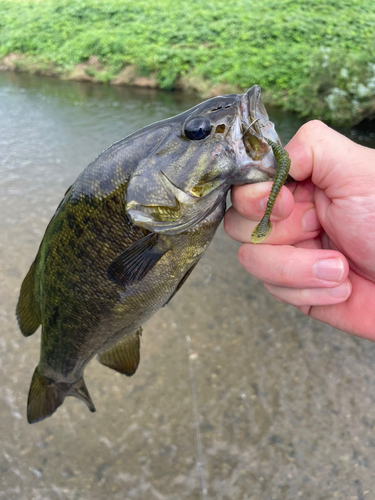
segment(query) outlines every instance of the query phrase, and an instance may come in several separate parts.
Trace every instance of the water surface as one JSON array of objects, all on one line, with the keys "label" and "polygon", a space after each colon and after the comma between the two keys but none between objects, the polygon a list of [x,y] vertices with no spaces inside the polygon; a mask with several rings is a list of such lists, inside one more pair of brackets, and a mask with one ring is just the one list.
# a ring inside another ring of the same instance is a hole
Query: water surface
[{"label": "water surface", "polygon": [[[21,282],[33,259],[48,222],[63,195],[80,171],[108,145],[145,125],[180,112],[198,103],[198,97],[144,90],[110,87],[0,72],[0,280],[0,375],[0,500],[173,500],[202,498],[201,483],[190,374],[194,374],[208,500],[375,499],[373,463],[375,459],[375,345],[306,318],[291,306],[276,303],[237,262],[238,244],[227,238],[221,227],[210,248],[179,294],[144,326],[140,367],[133,378],[122,377],[93,360],[86,370],[86,382],[98,410],[92,415],[81,401],[69,397],[53,417],[30,427],[25,418],[27,391],[39,354],[39,332],[25,340],[17,328],[14,312]],[[292,115],[270,112],[284,143],[288,140],[302,122]],[[375,145],[369,131],[355,130],[346,132],[359,142]],[[192,340],[189,351],[186,336]]]}]

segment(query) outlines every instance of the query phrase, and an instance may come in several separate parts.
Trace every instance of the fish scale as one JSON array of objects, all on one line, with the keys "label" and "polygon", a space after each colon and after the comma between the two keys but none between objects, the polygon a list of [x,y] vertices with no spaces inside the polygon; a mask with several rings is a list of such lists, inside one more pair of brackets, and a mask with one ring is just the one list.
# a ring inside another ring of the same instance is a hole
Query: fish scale
[{"label": "fish scale", "polygon": [[[27,417],[30,423],[37,422],[53,414],[68,395],[83,400],[92,412],[95,408],[83,379],[84,368],[96,354],[102,364],[128,376],[133,375],[139,365],[141,326],[161,307],[168,303],[185,282],[209,245],[224,215],[226,195],[231,186],[269,180],[276,175],[277,160],[266,140],[278,140],[274,127],[261,103],[259,87],[255,86],[243,95],[234,94],[212,98],[179,115],[151,125],[112,145],[88,165],[66,193],[47,228],[36,257],[22,285],[17,310],[17,316],[21,332],[29,337],[42,325],[40,362],[34,372],[28,396]],[[257,152],[251,151],[251,144],[257,144]],[[200,125],[199,133],[195,133],[194,124]],[[248,128],[243,140],[243,124]]]}]

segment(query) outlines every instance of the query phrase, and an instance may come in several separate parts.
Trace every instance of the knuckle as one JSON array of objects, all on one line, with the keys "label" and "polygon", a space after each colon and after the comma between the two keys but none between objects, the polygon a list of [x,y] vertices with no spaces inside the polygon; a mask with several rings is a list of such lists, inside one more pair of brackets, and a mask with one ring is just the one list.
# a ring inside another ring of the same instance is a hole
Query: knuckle
[{"label": "knuckle", "polygon": [[248,268],[247,264],[248,246],[250,246],[246,244],[242,244],[239,249],[238,252],[238,259],[240,264],[245,268]]},{"label": "knuckle", "polygon": [[299,131],[305,134],[310,136],[312,134],[316,135],[320,135],[325,134],[327,130],[329,127],[321,121],[319,120],[312,120],[302,125]]},{"label": "knuckle", "polygon": [[231,234],[232,228],[232,208],[230,208],[226,213],[224,217],[223,223],[224,229],[228,236],[232,235]]},{"label": "knuckle", "polygon": [[286,258],[278,264],[277,273],[280,283],[283,286],[289,287],[295,284],[295,272],[293,268],[293,260],[290,258]]},{"label": "knuckle", "polygon": [[281,295],[278,292],[277,294],[278,289],[275,287],[266,283],[263,283],[263,285],[266,290],[277,302],[282,303],[286,303],[287,301],[283,299]]},{"label": "knuckle", "polygon": [[298,306],[302,306],[309,302],[309,299],[308,294],[309,296],[309,291],[305,289],[300,289],[296,290],[296,301],[295,305]]},{"label": "knuckle", "polygon": [[303,314],[307,316],[312,317],[311,315],[312,309],[313,311],[313,306],[309,305],[304,305],[306,306],[298,306],[298,308]]}]

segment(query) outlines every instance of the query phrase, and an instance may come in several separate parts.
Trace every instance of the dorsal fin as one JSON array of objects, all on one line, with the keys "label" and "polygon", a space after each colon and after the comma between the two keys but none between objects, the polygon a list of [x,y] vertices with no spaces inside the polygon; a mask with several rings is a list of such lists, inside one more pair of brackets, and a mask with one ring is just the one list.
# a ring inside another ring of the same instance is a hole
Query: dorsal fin
[{"label": "dorsal fin", "polygon": [[22,333],[25,337],[32,335],[38,328],[41,322],[39,307],[36,295],[35,284],[36,265],[34,260],[22,284],[19,298],[16,310],[16,314],[19,326]]},{"label": "dorsal fin", "polygon": [[134,334],[126,336],[110,348],[97,356],[100,363],[112,369],[128,376],[132,376],[136,371],[140,361],[140,336],[142,332],[141,326]]}]

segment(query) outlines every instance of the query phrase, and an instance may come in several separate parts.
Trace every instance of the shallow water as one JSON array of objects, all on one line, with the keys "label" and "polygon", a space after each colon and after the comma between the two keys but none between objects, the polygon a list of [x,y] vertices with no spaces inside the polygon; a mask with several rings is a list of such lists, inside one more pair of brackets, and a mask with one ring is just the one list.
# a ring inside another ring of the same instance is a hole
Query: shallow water
[{"label": "shallow water", "polygon": [[[218,500],[375,499],[375,479],[372,464],[375,459],[375,344],[350,336],[309,319],[290,306],[276,303],[237,262],[238,244],[227,238],[221,227],[209,249],[187,283],[169,305],[154,316],[144,327],[140,366],[133,378],[122,377],[93,360],[86,370],[86,382],[98,410],[92,415],[81,401],[69,397],[53,417],[31,427],[26,421],[25,410],[29,383],[39,356],[39,333],[27,339],[21,336],[13,315],[21,282],[33,259],[48,222],[67,188],[82,170],[105,147],[142,126],[182,111],[197,103],[196,97],[145,90],[110,87],[0,72],[0,280],[0,375],[0,499],[9,500],[173,500],[202,498],[201,481],[190,375],[194,374],[201,438],[203,466],[207,488],[206,498]],[[274,112],[270,113],[284,142],[288,140],[302,122],[291,115]],[[346,131],[359,142],[375,146],[369,131]],[[186,336],[191,338],[190,351]]]}]

